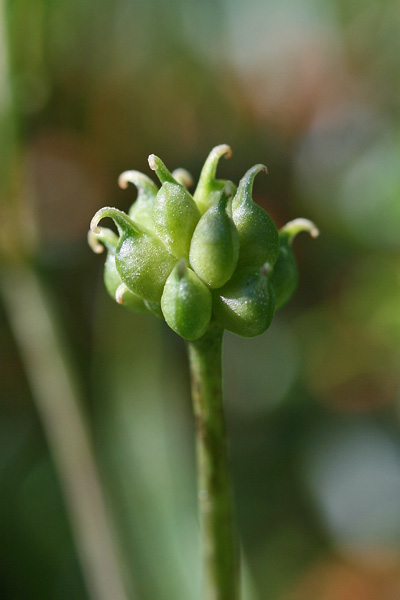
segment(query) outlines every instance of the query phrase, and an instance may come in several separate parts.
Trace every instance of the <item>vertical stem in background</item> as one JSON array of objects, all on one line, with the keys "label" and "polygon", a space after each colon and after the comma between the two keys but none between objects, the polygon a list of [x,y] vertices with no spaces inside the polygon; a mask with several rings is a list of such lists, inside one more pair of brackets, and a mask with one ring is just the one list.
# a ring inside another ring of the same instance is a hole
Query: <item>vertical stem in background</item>
[{"label": "vertical stem in background", "polygon": [[121,564],[118,559],[118,551],[101,486],[100,478],[85,419],[80,404],[72,371],[57,332],[54,309],[34,272],[30,267],[16,266],[0,272],[0,287],[12,329],[19,347],[26,373],[47,438],[63,490],[89,596],[93,600],[127,600],[128,596],[124,588]]},{"label": "vertical stem in background", "polygon": [[189,342],[188,346],[195,420],[196,424],[196,435],[198,470],[198,488],[200,517],[202,533],[204,576],[204,600],[238,600],[238,565],[233,516],[230,479],[228,469],[226,433],[222,397],[222,330],[211,326],[206,334],[197,341]]},{"label": "vertical stem in background", "polygon": [[[22,0],[0,0],[0,224],[0,253],[3,259],[8,258],[9,267],[0,271],[0,291],[23,362],[34,400],[43,425],[63,490],[85,582],[91,600],[128,600],[112,524],[109,517],[88,429],[80,404],[80,400],[72,368],[57,332],[56,311],[26,256],[34,256],[35,249],[32,239],[30,215],[23,203],[19,188],[23,176],[20,165],[22,150],[19,129],[22,121],[13,94],[12,82],[15,77],[15,49],[25,47],[24,55],[40,62],[43,41],[38,33],[37,46],[25,30],[27,7],[40,20],[46,5],[45,1],[28,4]],[[12,38],[13,33],[22,39]]]}]

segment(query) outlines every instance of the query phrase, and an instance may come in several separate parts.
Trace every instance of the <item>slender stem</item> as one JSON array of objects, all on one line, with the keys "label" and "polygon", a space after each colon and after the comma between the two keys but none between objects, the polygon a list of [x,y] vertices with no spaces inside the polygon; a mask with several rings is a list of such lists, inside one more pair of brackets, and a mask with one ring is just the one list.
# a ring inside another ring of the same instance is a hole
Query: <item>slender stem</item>
[{"label": "slender stem", "polygon": [[0,290],[21,355],[29,382],[63,489],[72,528],[90,598],[94,600],[127,600],[128,596],[123,579],[124,568],[121,563],[114,531],[110,520],[86,421],[80,403],[78,388],[58,331],[54,308],[43,286],[33,270],[27,266],[15,267],[0,271]]},{"label": "slender stem", "polygon": [[223,331],[212,325],[204,336],[197,341],[189,342],[188,346],[192,385],[192,393],[196,426],[196,440],[197,450],[199,507],[203,545],[204,585],[204,600],[238,600],[238,565],[233,517],[230,479],[228,469],[226,435],[222,396],[222,343]]}]

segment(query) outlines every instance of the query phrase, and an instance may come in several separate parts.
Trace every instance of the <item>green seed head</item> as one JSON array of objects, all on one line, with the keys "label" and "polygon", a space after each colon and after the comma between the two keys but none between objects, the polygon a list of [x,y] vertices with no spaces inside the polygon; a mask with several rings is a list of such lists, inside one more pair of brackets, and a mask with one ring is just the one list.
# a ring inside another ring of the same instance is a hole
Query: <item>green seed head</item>
[{"label": "green seed head", "polygon": [[[153,154],[149,156],[149,164],[161,183],[160,189],[148,176],[136,171],[125,171],[119,178],[120,187],[126,188],[130,182],[138,188],[137,198],[128,215],[115,208],[107,207],[99,210],[92,219],[89,244],[97,254],[107,248],[104,276],[107,291],[118,303],[134,311],[151,313],[165,320],[172,329],[185,339],[194,340],[204,335],[211,321],[241,336],[252,337],[265,331],[270,325],[274,312],[288,301],[296,288],[298,277],[297,264],[290,245],[299,231],[308,231],[314,237],[318,232],[314,225],[305,219],[298,219],[289,223],[278,232],[270,216],[252,200],[252,191],[255,175],[267,169],[259,163],[245,173],[237,188],[232,182],[215,178],[220,157],[230,157],[231,151],[228,145],[220,145],[213,149],[206,160],[193,196],[186,189],[192,185],[192,177],[183,169],[176,169],[171,173],[159,157]],[[113,219],[119,234],[97,225],[106,216]]]}]

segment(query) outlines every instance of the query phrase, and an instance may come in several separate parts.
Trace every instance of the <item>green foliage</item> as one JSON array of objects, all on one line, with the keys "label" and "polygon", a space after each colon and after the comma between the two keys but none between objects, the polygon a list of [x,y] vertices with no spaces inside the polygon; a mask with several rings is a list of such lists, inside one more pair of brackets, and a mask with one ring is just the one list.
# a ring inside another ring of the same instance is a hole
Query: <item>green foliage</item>
[{"label": "green foliage", "polygon": [[[252,337],[261,334],[269,327],[275,311],[286,303],[295,291],[298,278],[297,265],[291,249],[292,240],[299,231],[308,230],[314,237],[318,233],[314,225],[307,220],[298,219],[287,224],[279,234],[271,217],[251,199],[255,176],[267,168],[260,164],[249,169],[241,180],[238,188],[230,181],[215,179],[219,158],[232,154],[228,145],[219,145],[210,152],[201,173],[199,182],[193,197],[186,188],[191,176],[181,168],[172,173],[155,154],[149,155],[149,164],[162,184],[160,190],[147,176],[135,171],[127,171],[120,176],[119,185],[125,189],[130,181],[138,188],[138,196],[128,215],[115,208],[107,207],[98,211],[92,220],[89,242],[96,253],[106,247],[108,251],[104,277],[108,292],[119,303],[137,312],[150,312],[165,320],[174,331],[187,340],[196,340],[204,335],[213,318],[222,327],[244,337]],[[117,227],[119,236],[97,224],[105,217],[112,217]]]}]

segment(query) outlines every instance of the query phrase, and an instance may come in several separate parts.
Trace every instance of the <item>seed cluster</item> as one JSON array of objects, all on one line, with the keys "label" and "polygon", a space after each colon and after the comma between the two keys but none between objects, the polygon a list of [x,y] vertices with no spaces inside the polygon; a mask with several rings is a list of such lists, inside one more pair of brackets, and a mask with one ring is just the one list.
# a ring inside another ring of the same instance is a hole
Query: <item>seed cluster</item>
[{"label": "seed cluster", "polygon": [[[186,188],[191,184],[191,176],[182,168],[171,173],[157,156],[150,155],[149,164],[162,184],[159,189],[149,177],[136,171],[127,171],[120,176],[118,184],[125,189],[131,182],[138,190],[137,199],[127,214],[113,207],[102,208],[93,217],[89,233],[89,244],[97,254],[107,248],[104,276],[107,291],[117,302],[134,311],[142,313],[150,312],[164,319],[174,331],[187,340],[195,340],[204,335],[211,321],[215,320],[223,328],[246,338],[262,334],[269,326],[276,310],[282,307],[294,293],[298,279],[297,265],[291,247],[294,237],[301,231],[307,231],[314,237],[319,234],[317,228],[308,220],[298,219],[287,224],[279,232],[268,213],[253,201],[252,192],[255,176],[267,168],[259,163],[248,170],[240,181],[238,187],[230,181],[216,179],[217,164],[222,156],[229,157],[231,153],[229,146],[221,145],[213,148],[204,165],[193,197]],[[114,220],[119,236],[109,229],[99,226],[99,222],[107,216]]]}]

